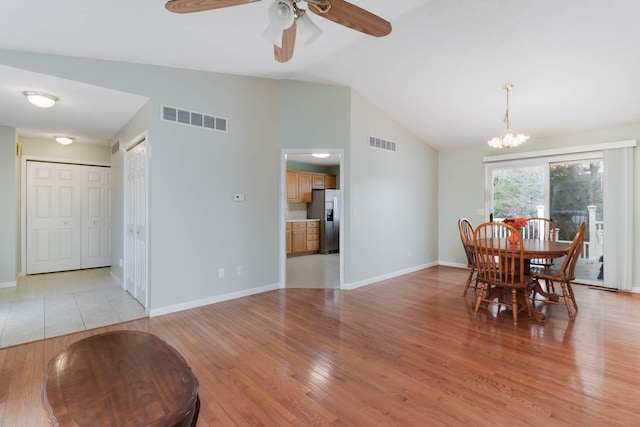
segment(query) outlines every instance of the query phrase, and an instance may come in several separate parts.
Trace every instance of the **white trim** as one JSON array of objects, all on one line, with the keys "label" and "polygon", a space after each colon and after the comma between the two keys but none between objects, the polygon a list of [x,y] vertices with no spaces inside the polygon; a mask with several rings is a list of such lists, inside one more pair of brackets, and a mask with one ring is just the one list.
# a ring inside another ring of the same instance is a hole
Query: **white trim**
[{"label": "white trim", "polygon": [[[286,249],[286,222],[287,204],[286,183],[287,161],[287,154],[310,154],[314,149],[308,148],[303,149],[281,149],[280,162],[280,240],[279,274],[280,280],[280,288],[286,288],[286,262],[287,258]],[[345,248],[344,243],[346,234],[345,223],[345,201],[344,180],[345,176],[344,157],[344,149],[328,149],[322,148],[322,152],[339,155],[339,185],[336,187],[340,190],[339,211],[340,209],[339,250],[339,289],[347,289],[344,282]]]},{"label": "white trim", "polygon": [[433,267],[438,265],[438,262],[431,262],[424,264],[420,265],[406,269],[401,270],[391,273],[375,277],[361,281],[353,283],[346,284],[340,289],[347,290],[352,290],[357,288],[375,283],[418,271],[424,269]]},{"label": "white trim", "polygon": [[11,282],[4,282],[0,283],[0,288],[10,288],[17,287],[17,281],[13,281]]},{"label": "white trim", "polygon": [[122,252],[123,266],[122,271],[123,279],[122,286],[126,291],[127,270],[126,272],[127,260],[126,258],[127,254],[126,244],[127,240],[127,211],[128,207],[127,203],[128,199],[127,194],[127,176],[128,166],[127,153],[132,149],[143,142],[146,144],[145,157],[145,203],[146,209],[145,216],[146,238],[145,253],[146,265],[144,266],[147,283],[146,282],[145,301],[143,302],[138,300],[137,295],[133,297],[144,306],[145,311],[149,312],[150,303],[151,285],[150,252],[151,231],[150,220],[150,185],[149,181],[151,162],[151,143],[148,137],[148,130],[145,130],[125,144],[124,151],[122,176],[124,201],[123,202],[123,229],[121,230],[123,235],[123,254]]},{"label": "white trim", "polygon": [[630,147],[636,147],[638,141],[634,140],[627,140],[625,141],[612,142],[583,146],[567,147],[563,148],[526,152],[510,154],[487,156],[483,157],[483,163],[500,162],[498,161],[525,159],[540,157],[544,157],[568,154],[607,150]]},{"label": "white trim", "polygon": [[123,283],[117,276],[113,271],[110,271],[110,274],[109,274],[112,280],[114,280],[124,291],[124,287]]},{"label": "white trim", "polygon": [[89,161],[53,158],[38,156],[23,155],[20,160],[21,164],[20,176],[20,199],[21,247],[21,257],[20,268],[21,272],[26,272],[27,245],[26,228],[26,212],[27,196],[26,192],[27,184],[26,180],[27,169],[26,165],[28,161],[38,161],[52,163],[74,164],[78,165],[101,166],[112,167],[110,162]]},{"label": "white trim", "polygon": [[225,301],[239,298],[253,295],[279,289],[280,285],[278,283],[260,287],[216,296],[212,297],[164,307],[149,310],[150,317],[158,316],[199,307]]}]

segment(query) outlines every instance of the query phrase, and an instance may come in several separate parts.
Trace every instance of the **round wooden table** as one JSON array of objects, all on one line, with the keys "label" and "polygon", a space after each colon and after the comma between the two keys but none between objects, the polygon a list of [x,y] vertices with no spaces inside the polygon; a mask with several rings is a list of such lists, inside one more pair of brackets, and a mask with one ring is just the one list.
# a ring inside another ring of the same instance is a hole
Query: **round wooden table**
[{"label": "round wooden table", "polygon": [[74,343],[60,353],[49,362],[42,390],[43,401],[52,421],[55,426],[192,426],[196,424],[199,410],[198,381],[181,355],[173,348],[153,334],[136,331],[116,331],[93,336]]},{"label": "round wooden table", "polygon": [[[522,246],[525,270],[525,274],[528,275],[530,267],[530,260],[535,259],[547,259],[558,258],[566,255],[572,243],[545,240],[531,239],[522,239]],[[537,280],[532,283],[531,289],[526,290],[530,292],[535,289],[536,292],[552,301],[559,301],[559,295],[554,293],[549,292],[541,287],[540,283]],[[539,321],[544,321],[545,317],[543,313],[533,309],[532,314],[535,319]],[[503,247],[507,246],[507,238],[497,238],[500,242],[498,246]],[[476,243],[482,246],[488,246],[486,239],[479,239]]]}]

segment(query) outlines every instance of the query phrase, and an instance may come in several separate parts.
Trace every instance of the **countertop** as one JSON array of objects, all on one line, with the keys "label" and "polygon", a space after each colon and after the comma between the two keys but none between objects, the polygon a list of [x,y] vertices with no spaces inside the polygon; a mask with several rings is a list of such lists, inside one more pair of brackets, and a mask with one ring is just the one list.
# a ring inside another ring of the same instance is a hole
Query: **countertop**
[{"label": "countertop", "polygon": [[319,219],[300,219],[296,220],[287,220],[287,222],[306,222],[319,221]]}]

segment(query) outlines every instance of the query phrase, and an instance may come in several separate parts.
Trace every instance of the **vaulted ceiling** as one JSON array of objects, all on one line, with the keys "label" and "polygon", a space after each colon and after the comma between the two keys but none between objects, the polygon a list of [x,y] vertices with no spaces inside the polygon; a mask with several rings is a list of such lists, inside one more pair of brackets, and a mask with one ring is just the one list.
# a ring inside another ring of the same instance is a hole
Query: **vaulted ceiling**
[{"label": "vaulted ceiling", "polygon": [[[394,2],[378,0],[355,0],[351,2],[388,20],[394,28],[389,36],[376,39],[310,13],[309,17],[323,30],[321,37],[307,46],[299,40],[290,62],[278,63],[273,58],[273,47],[260,36],[268,24],[267,11],[271,0],[191,14],[176,14],[166,11],[163,0],[121,0],[99,1],[65,0],[32,0],[5,4],[0,19],[0,48],[160,65],[280,79],[285,78],[350,86],[429,144],[438,149],[482,144],[503,130],[505,100],[504,83],[512,83],[510,114],[512,128],[535,137],[640,122],[640,24],[640,3],[636,0],[405,0]],[[7,115],[5,76],[20,80],[14,70],[0,67],[0,125],[16,126],[24,133],[37,124],[27,119]],[[87,129],[87,142],[103,141],[109,130],[96,129],[95,136]],[[127,98],[126,94],[114,94],[127,102],[144,102],[139,97]],[[96,89],[77,87],[78,91]]]}]

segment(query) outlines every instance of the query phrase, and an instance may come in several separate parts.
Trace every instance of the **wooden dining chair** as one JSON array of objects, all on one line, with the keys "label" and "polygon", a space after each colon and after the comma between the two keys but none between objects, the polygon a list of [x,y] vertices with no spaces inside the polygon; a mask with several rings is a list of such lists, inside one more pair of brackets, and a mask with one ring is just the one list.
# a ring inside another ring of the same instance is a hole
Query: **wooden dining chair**
[{"label": "wooden dining chair", "polygon": [[[481,286],[475,302],[474,317],[476,317],[481,303],[493,304],[498,303],[498,313],[504,304],[511,307],[513,315],[513,325],[517,327],[517,316],[520,311],[526,310],[528,315],[532,316],[531,306],[529,298],[529,286],[532,282],[531,278],[525,274],[524,254],[522,241],[522,237],[517,229],[505,223],[490,222],[479,225],[474,232],[474,250],[477,273],[477,278]],[[495,236],[508,236],[513,234],[517,236],[517,243],[509,243],[507,238]]]},{"label": "wooden dining chair", "polygon": [[[536,217],[532,218],[527,218],[527,225],[522,230],[523,238],[528,239],[555,241],[557,240],[557,230],[555,225],[552,220],[545,218]],[[549,267],[553,265],[553,259],[533,259],[529,261],[531,265]]]},{"label": "wooden dining chair", "polygon": [[[562,288],[563,300],[568,312],[569,318],[573,321],[577,313],[578,307],[573,290],[571,285],[571,281],[575,280],[575,268],[584,244],[586,223],[582,222],[572,242],[564,261],[559,269],[554,269],[550,267],[531,267],[531,274],[534,280],[545,280],[548,291],[552,287],[553,282],[559,282]],[[543,299],[544,303],[559,304],[563,301],[555,301],[548,299]],[[531,300],[536,301],[535,287]],[[575,312],[572,311],[571,304],[572,302]]]},{"label": "wooden dining chair", "polygon": [[[476,267],[474,249],[473,245],[474,231],[473,227],[469,220],[464,218],[458,220],[458,227],[462,244],[467,258],[467,267],[470,268],[470,272],[468,276],[463,294],[465,297],[473,279],[474,273],[476,273]],[[475,287],[477,290],[478,282],[476,278]]]}]

